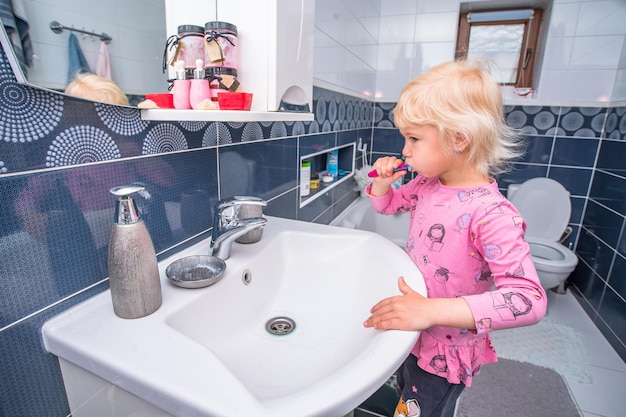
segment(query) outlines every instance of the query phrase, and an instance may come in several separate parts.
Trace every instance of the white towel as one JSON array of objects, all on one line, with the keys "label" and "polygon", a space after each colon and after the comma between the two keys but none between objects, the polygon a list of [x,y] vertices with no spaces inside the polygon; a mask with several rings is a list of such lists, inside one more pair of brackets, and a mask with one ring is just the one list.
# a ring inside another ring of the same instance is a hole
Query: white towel
[{"label": "white towel", "polygon": [[96,74],[107,79],[112,80],[110,63],[109,58],[108,49],[105,42],[101,40],[100,47],[96,67]]}]

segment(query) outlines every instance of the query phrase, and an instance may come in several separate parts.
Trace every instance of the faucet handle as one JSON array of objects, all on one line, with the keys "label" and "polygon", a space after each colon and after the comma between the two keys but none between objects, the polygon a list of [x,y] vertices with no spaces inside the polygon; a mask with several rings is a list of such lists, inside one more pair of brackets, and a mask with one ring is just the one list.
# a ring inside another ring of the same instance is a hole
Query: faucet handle
[{"label": "faucet handle", "polygon": [[252,196],[234,196],[219,201],[215,204],[214,213],[214,228],[222,229],[229,226],[234,222],[239,219],[239,210],[241,206],[246,205],[266,206],[267,202],[260,198]]},{"label": "faucet handle", "polygon": [[220,213],[225,209],[229,207],[237,206],[245,204],[265,206],[268,205],[266,201],[260,198],[252,196],[234,196],[219,201],[216,203],[215,210],[216,213]]}]

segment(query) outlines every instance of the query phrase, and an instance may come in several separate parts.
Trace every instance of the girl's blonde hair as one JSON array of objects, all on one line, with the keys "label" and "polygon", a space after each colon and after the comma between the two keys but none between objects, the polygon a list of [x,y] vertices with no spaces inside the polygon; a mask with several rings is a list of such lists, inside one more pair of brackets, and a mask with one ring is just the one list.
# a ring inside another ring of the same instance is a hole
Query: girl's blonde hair
[{"label": "girl's blonde hair", "polygon": [[444,63],[417,77],[408,83],[403,90],[393,113],[395,125],[400,129],[416,124],[421,125],[427,124],[435,126],[439,131],[442,148],[447,152],[454,152],[457,139],[467,140],[468,161],[482,174],[488,176],[496,175],[506,171],[508,163],[524,154],[522,145],[516,131],[505,123],[503,101],[499,86],[492,76],[487,63],[475,60],[464,60]]},{"label": "girl's blonde hair", "polygon": [[112,81],[108,79],[92,73],[78,73],[72,81],[67,86],[64,92],[74,96],[102,102],[110,104],[123,105],[129,106],[129,100],[125,93]]}]

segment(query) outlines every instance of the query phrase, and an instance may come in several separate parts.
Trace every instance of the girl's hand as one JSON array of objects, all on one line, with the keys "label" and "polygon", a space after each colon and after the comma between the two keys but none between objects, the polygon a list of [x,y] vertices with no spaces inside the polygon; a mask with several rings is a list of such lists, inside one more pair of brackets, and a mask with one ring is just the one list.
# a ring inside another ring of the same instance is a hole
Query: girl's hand
[{"label": "girl's hand", "polygon": [[390,157],[384,157],[377,159],[373,166],[379,175],[373,179],[371,193],[376,196],[381,196],[386,194],[393,183],[405,175],[406,175],[407,171],[399,171],[394,173],[393,169],[401,165],[403,162],[402,160],[392,156]]},{"label": "girl's hand", "polygon": [[476,329],[476,323],[471,310],[463,297],[447,298],[426,298],[408,286],[403,277],[399,277],[398,286],[402,295],[390,297],[382,300],[370,310],[371,316],[363,323],[364,327],[372,327],[377,330],[386,330],[390,329],[416,331],[424,330],[436,325],[466,329]]},{"label": "girl's hand", "polygon": [[410,288],[406,283],[403,277],[399,277],[398,284],[399,289],[402,295],[387,298],[379,302],[370,310],[371,315],[364,323],[364,327],[372,327],[378,330],[386,330],[390,329],[403,330],[423,330],[433,326],[428,318],[432,313],[428,307],[429,299],[423,296]]}]

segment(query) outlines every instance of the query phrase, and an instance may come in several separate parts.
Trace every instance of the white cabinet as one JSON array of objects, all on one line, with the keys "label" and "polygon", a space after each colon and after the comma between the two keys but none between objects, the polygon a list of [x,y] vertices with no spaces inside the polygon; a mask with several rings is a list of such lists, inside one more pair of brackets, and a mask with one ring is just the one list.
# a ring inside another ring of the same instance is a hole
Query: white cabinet
[{"label": "white cabinet", "polygon": [[[184,24],[204,25],[206,21],[217,20],[236,24],[238,32],[238,53],[239,57],[238,78],[244,91],[253,93],[252,112],[277,112],[285,98],[288,105],[281,111],[294,112],[292,105],[308,106],[308,110],[299,120],[312,120],[312,106],[315,0],[216,0],[205,2],[189,0],[166,0],[166,18],[168,34],[176,34],[178,26]],[[156,114],[155,111],[144,112],[144,116],[150,114]]]}]

